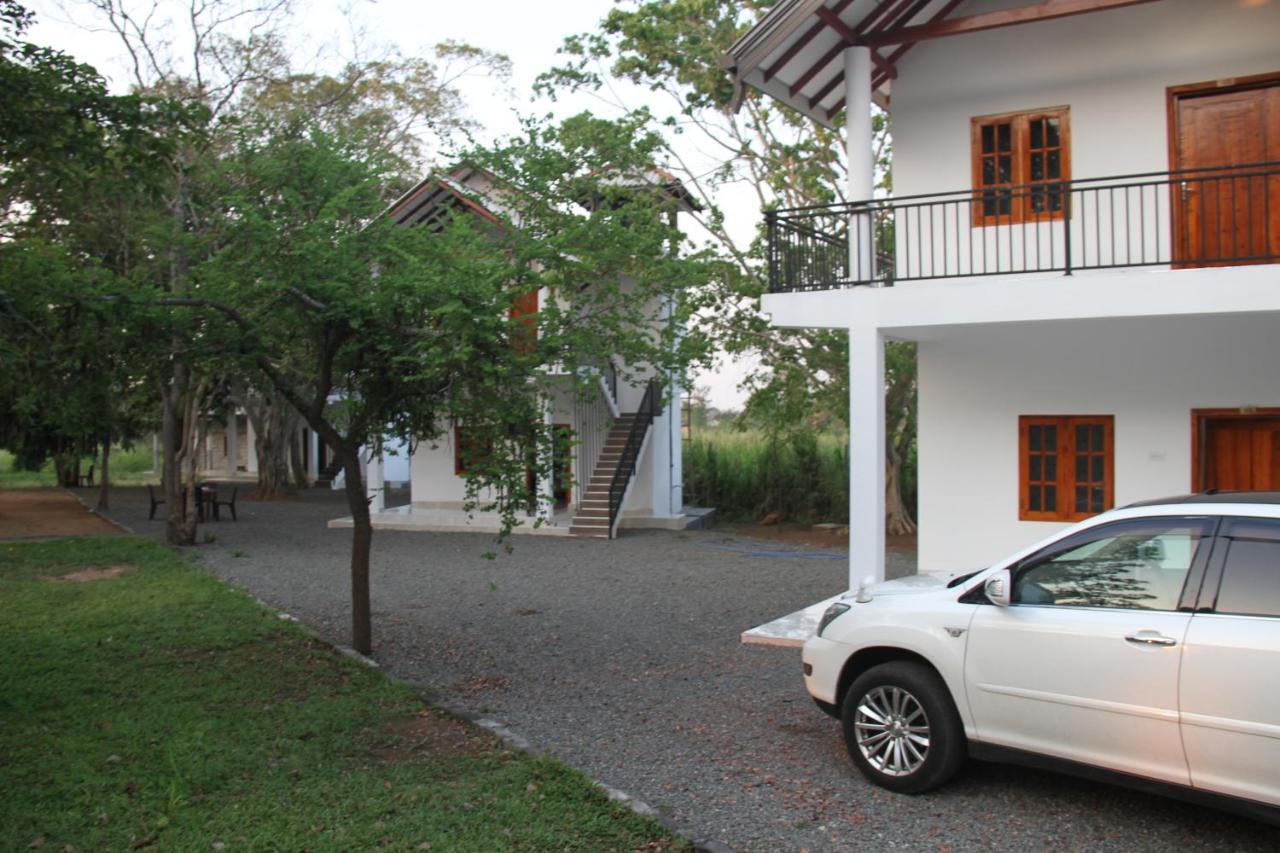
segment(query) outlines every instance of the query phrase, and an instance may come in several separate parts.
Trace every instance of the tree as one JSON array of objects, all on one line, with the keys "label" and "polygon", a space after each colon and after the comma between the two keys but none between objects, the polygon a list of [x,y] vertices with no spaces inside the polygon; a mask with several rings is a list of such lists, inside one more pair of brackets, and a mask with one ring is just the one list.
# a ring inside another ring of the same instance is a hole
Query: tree
[{"label": "tree", "polygon": [[[379,162],[382,198],[394,197],[426,169],[427,148],[452,144],[458,136],[475,129],[456,84],[464,77],[480,74],[501,82],[510,75],[508,59],[459,42],[444,42],[434,47],[431,55],[405,58],[392,55],[376,60],[346,63],[336,74],[292,72],[283,60],[273,74],[254,81],[233,108],[237,120],[262,132],[288,134],[301,123],[314,130],[359,143],[369,158]],[[258,467],[257,499],[271,499],[287,494],[295,486],[305,485],[305,474],[295,469],[305,450],[298,443],[302,416],[280,393],[270,388],[244,387],[233,397],[243,405],[254,428]]]},{"label": "tree", "polygon": [[[98,73],[61,52],[19,41],[32,16],[15,3],[4,3],[0,10],[0,183],[7,215],[2,224],[4,277],[0,286],[0,320],[5,326],[6,372],[0,429],[4,441],[27,465],[38,465],[51,456],[63,485],[76,485],[80,456],[134,431],[150,406],[137,392],[146,336],[131,342],[125,332],[134,330],[118,308],[105,305],[146,262],[146,211],[153,206],[174,129],[187,119],[181,106],[160,99],[110,95]],[[104,457],[102,505],[109,475]]]},{"label": "tree", "polygon": [[[756,309],[756,300],[766,289],[761,231],[748,246],[731,231],[716,200],[725,189],[749,187],[759,208],[794,207],[845,201],[842,133],[825,127],[749,89],[738,112],[728,111],[734,85],[718,59],[773,4],[751,0],[673,0],[669,2],[638,2],[609,11],[597,32],[569,37],[562,48],[567,63],[540,78],[540,90],[553,97],[563,91],[615,92],[606,82],[611,77],[642,86],[671,104],[671,114],[655,118],[670,137],[665,153],[673,168],[702,202],[705,212],[699,221],[724,257],[734,262],[736,275],[722,277],[727,289],[717,297],[716,331],[723,347],[730,353],[756,353],[762,368],[747,379],[751,397],[747,412],[779,433],[803,428],[813,414],[825,412],[848,424],[848,347],[844,333],[824,330],[783,330],[771,328]],[[901,466],[914,439],[915,376],[914,350],[910,344],[889,343],[886,360],[888,418],[887,527],[894,534],[915,530],[898,488]],[[890,148],[887,115],[877,111],[872,118],[881,188],[888,190]],[[637,112],[616,99],[611,105],[624,113]]]},{"label": "tree", "polygon": [[[669,249],[679,241],[667,206],[613,178],[651,170],[656,138],[629,125],[578,117],[556,128],[531,126],[524,137],[492,150],[475,150],[468,162],[489,171],[502,194],[503,217],[497,223],[465,213],[443,218],[431,227],[406,228],[386,217],[385,181],[395,164],[363,139],[339,136],[301,121],[288,127],[242,128],[227,172],[226,205],[235,212],[226,248],[210,260],[201,294],[163,298],[160,303],[224,325],[225,350],[236,354],[255,382],[286,398],[342,462],[354,527],[352,543],[353,646],[366,654],[373,648],[368,589],[372,531],[361,469],[361,450],[377,453],[385,440],[431,441],[462,420],[484,452],[469,469],[469,493],[476,504],[501,512],[508,530],[539,496],[528,494],[527,471],[549,474],[551,429],[542,415],[555,382],[594,388],[588,370],[609,354],[668,375],[706,350],[697,334],[678,335],[678,324],[658,323],[658,315],[672,307],[677,321],[694,309],[684,297],[712,272],[700,258],[681,258]],[[519,298],[533,289],[553,293],[537,316],[537,335],[508,316]]]}]

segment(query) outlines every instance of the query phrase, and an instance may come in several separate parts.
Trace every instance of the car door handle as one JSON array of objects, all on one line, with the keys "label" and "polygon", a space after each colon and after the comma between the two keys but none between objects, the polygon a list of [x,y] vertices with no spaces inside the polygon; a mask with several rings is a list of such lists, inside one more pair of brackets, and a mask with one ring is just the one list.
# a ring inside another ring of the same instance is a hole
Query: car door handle
[{"label": "car door handle", "polygon": [[1148,630],[1143,630],[1126,636],[1125,641],[1139,645],[1172,646],[1177,644],[1177,639],[1163,635],[1156,631]]}]

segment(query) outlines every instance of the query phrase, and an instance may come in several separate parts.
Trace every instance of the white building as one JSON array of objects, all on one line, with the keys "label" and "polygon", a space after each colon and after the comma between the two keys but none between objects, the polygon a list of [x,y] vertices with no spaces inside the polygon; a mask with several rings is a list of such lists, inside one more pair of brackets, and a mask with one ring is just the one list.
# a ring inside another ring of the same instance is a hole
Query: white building
[{"label": "white building", "polygon": [[[844,122],[850,153],[849,197],[865,203],[775,214],[770,221],[771,292],[762,305],[777,326],[848,329],[851,373],[851,502],[850,581],[884,574],[884,341],[915,340],[919,353],[919,567],[923,571],[977,568],[1091,514],[1136,500],[1203,489],[1280,489],[1280,200],[1280,3],[1273,0],[925,0],[781,0],[725,57],[740,85],[756,88],[822,123]],[[894,198],[873,200],[869,110],[873,98],[892,114]]]},{"label": "white building", "polygon": [[[694,520],[684,514],[678,386],[645,365],[626,366],[615,359],[599,365],[589,394],[574,389],[577,383],[557,380],[557,368],[549,365],[544,375],[551,401],[543,417],[561,438],[551,447],[553,478],[529,485],[536,494],[548,496],[514,532],[611,538],[619,527],[685,528]],[[501,522],[497,515],[467,511],[466,469],[469,449],[466,424],[458,423],[435,440],[418,441],[409,460],[410,504],[387,509],[382,503],[381,485],[385,474],[370,464],[367,480],[374,502],[373,527],[446,531],[498,531]],[[500,194],[487,172],[464,167],[446,176],[429,177],[394,203],[387,212],[397,223],[415,227],[460,210],[497,223],[502,210]],[[534,317],[549,295],[545,290],[527,294],[512,310],[512,322]],[[676,196],[684,205],[693,202],[670,175],[656,173],[647,180],[652,189]],[[658,316],[670,316],[671,306],[654,306]],[[627,373],[641,381],[637,386],[620,378]],[[349,518],[330,526],[349,526]]]}]

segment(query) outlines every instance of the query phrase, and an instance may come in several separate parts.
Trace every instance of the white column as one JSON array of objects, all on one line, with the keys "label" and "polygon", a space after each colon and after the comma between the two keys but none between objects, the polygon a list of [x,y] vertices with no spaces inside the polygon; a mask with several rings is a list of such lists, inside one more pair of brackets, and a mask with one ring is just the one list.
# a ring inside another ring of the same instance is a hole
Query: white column
[{"label": "white column", "polygon": [[369,500],[371,513],[379,513],[384,511],[386,502],[385,498],[383,460],[382,456],[370,453],[366,467],[366,495]]},{"label": "white column", "polygon": [[[871,122],[871,55],[869,46],[851,46],[843,52],[846,124],[847,162],[847,192],[849,202],[869,200],[873,195],[875,182]],[[869,214],[855,214],[850,221],[850,276],[857,281],[870,281],[874,275],[874,222]]]},{"label": "white column", "polygon": [[247,443],[246,466],[248,473],[255,475],[258,473],[258,461],[256,449],[256,432],[251,418],[246,418],[246,434],[245,439]]},{"label": "white column", "polygon": [[862,579],[872,575],[877,582],[885,579],[885,398],[884,339],[878,328],[849,329],[850,436],[849,441],[850,475],[849,576],[850,589],[856,588]]},{"label": "white column", "polygon": [[681,412],[680,407],[684,389],[673,379],[670,388],[671,397],[667,408],[669,421],[668,422],[669,464],[670,468],[669,481],[669,507],[671,516],[676,517],[683,515],[683,490]]},{"label": "white column", "polygon": [[226,423],[227,451],[226,467],[228,476],[234,477],[238,469],[237,461],[238,457],[238,417],[233,406]]},{"label": "white column", "polygon": [[318,478],[320,470],[320,443],[318,435],[314,429],[308,428],[308,434],[310,439],[309,446],[310,463],[309,472],[313,483],[316,478]]},{"label": "white column", "polygon": [[543,458],[542,462],[544,470],[539,474],[536,486],[536,516],[542,519],[544,524],[551,522],[554,511],[554,507],[552,491],[554,487],[552,468],[556,461],[553,446],[554,441],[553,430],[554,418],[553,403],[549,400],[544,407],[543,418],[548,442],[542,450]]}]

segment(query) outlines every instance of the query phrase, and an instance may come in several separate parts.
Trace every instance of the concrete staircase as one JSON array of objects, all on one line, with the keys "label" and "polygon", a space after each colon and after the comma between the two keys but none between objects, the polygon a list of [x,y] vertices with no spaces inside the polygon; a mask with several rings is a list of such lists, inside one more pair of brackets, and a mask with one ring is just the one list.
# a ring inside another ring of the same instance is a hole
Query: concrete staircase
[{"label": "concrete staircase", "polygon": [[573,518],[570,525],[570,535],[585,538],[610,538],[609,491],[622,459],[622,453],[636,416],[633,412],[619,415],[607,435],[599,458],[586,487],[578,512]]}]

